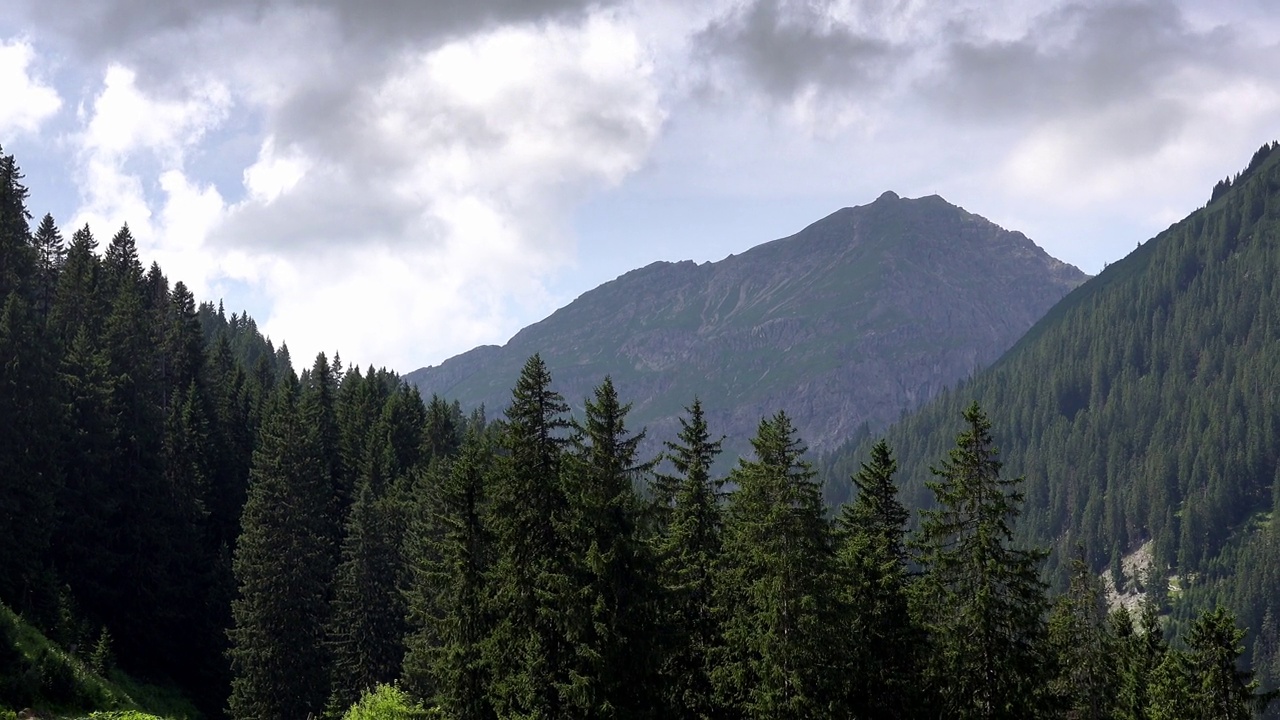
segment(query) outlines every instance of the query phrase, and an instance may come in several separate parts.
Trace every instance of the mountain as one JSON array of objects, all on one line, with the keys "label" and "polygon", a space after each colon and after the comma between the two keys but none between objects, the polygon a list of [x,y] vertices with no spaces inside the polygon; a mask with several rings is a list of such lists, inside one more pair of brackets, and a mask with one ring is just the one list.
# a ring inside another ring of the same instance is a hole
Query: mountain
[{"label": "mountain", "polygon": [[[1150,553],[1153,567],[1147,577],[1118,579],[1151,593],[1171,611],[1175,628],[1183,627],[1195,609],[1227,604],[1253,632],[1254,666],[1270,684],[1280,681],[1280,316],[1280,153],[1274,143],[1263,146],[1242,173],[1217,185],[1210,202],[1070,293],[995,365],[896,424],[886,434],[900,461],[904,503],[927,506],[933,497],[924,484],[961,429],[961,410],[975,400],[989,413],[1008,476],[1026,475],[1021,538],[1053,549],[1051,571],[1060,582],[1075,548],[1082,547],[1097,570],[1112,566],[1119,577],[1123,558]],[[849,445],[833,453],[823,469],[831,503],[848,497],[849,476],[867,456],[870,447]]]},{"label": "mountain", "polygon": [[1082,272],[1049,256],[1021,233],[1007,231],[936,196],[907,200],[889,191],[869,205],[842,209],[797,233],[713,263],[656,262],[589,291],[544,320],[522,330],[503,346],[484,346],[405,376],[425,393],[460,401],[465,408],[483,404],[494,416],[508,405],[512,385],[527,357],[539,352],[552,372],[556,386],[575,407],[608,373],[622,397],[633,401],[632,425],[648,425],[650,438],[674,439],[681,409],[699,395],[714,432],[728,434],[727,457],[744,450],[761,417],[785,408],[813,450],[829,449],[855,434],[863,424],[883,425],[996,359],[1059,299],[1086,278]]}]

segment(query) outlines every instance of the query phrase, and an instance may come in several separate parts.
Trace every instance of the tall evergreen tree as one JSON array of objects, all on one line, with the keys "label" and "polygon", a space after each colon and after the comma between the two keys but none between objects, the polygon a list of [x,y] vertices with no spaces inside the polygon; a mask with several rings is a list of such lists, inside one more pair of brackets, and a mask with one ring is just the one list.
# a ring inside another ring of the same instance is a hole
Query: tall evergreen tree
[{"label": "tall evergreen tree", "polygon": [[56,294],[59,276],[67,251],[63,239],[50,214],[46,214],[32,237],[32,243],[36,258],[36,271],[34,285],[34,308],[41,319],[47,318],[51,311]]},{"label": "tall evergreen tree", "polygon": [[418,503],[406,542],[412,578],[407,592],[410,628],[403,677],[408,690],[442,708],[447,716],[459,720],[488,720],[495,716],[489,692],[490,672],[483,646],[494,624],[487,600],[490,594],[488,574],[493,562],[493,539],[486,523],[487,487],[495,463],[494,449],[489,438],[477,427],[468,432],[457,459],[451,463],[435,462],[430,472],[421,474],[425,485],[415,495]]},{"label": "tall evergreen tree", "polygon": [[12,155],[4,155],[0,148],[0,303],[12,293],[19,292],[29,303],[32,299],[31,281],[36,265],[36,258],[31,246],[28,222],[32,218],[26,207],[29,190],[21,183],[24,177]]},{"label": "tall evergreen tree", "polygon": [[59,275],[49,322],[54,336],[67,348],[81,329],[86,330],[89,339],[96,339],[101,330],[105,304],[101,280],[101,262],[96,253],[97,242],[87,225],[74,233]]},{"label": "tall evergreen tree", "polygon": [[67,423],[62,463],[63,487],[59,502],[60,515],[52,545],[59,576],[70,588],[82,610],[95,624],[103,624],[110,614],[103,609],[116,601],[115,583],[120,574],[120,556],[111,550],[113,521],[122,500],[111,488],[111,477],[107,470],[116,451],[118,431],[111,372],[104,352],[94,350],[87,328],[81,327],[69,344],[59,368],[59,399],[66,409]]},{"label": "tall evergreen tree", "polygon": [[495,555],[489,581],[495,625],[485,644],[483,658],[492,672],[490,694],[498,716],[560,718],[567,712],[560,691],[568,679],[572,651],[561,631],[560,613],[563,609],[569,568],[560,528],[565,521],[566,501],[558,479],[568,425],[564,415],[568,409],[560,394],[551,389],[551,376],[540,356],[534,355],[527,361],[516,384],[501,436],[502,455],[498,459],[486,521],[494,533]]},{"label": "tall evergreen tree", "polygon": [[228,712],[236,720],[292,720],[318,714],[326,705],[330,663],[324,635],[329,613],[328,593],[332,580],[332,535],[329,529],[329,492],[320,451],[300,409],[296,381],[286,377],[273,396],[254,455],[248,499],[243,512],[243,530],[235,550],[234,570],[240,591],[233,605],[230,658],[233,676]]},{"label": "tall evergreen tree", "polygon": [[898,499],[894,476],[898,466],[887,443],[882,440],[872,447],[870,460],[851,478],[857,492],[852,502],[844,506],[838,519],[839,543],[838,556],[844,591],[843,604],[848,624],[845,661],[850,708],[860,718],[902,718],[911,716],[920,683],[918,649],[922,638],[911,617],[908,605],[908,573],[905,534],[909,514]]},{"label": "tall evergreen tree", "polygon": [[1192,673],[1193,703],[1198,716],[1207,720],[1247,720],[1263,709],[1270,698],[1259,697],[1257,682],[1252,671],[1239,669],[1239,660],[1244,652],[1243,642],[1246,632],[1236,626],[1234,614],[1220,607],[1203,613],[1193,625],[1187,639],[1189,654],[1189,666]]},{"label": "tall evergreen tree", "polygon": [[717,608],[724,618],[725,651],[713,674],[719,697],[731,713],[751,718],[820,718],[848,716],[838,701],[836,667],[830,629],[837,623],[831,530],[825,516],[820,490],[789,417],[782,412],[762,421],[752,442],[755,460],[741,459],[729,478],[738,487],[728,500],[723,566],[717,586]]},{"label": "tall evergreen tree", "polygon": [[[326,516],[329,520],[325,530],[331,542],[336,566],[336,554],[341,535],[341,524],[345,507],[340,506],[339,499],[344,496],[343,488],[350,488],[353,483],[347,480],[342,460],[341,433],[337,408],[338,380],[325,354],[321,352],[316,357],[311,368],[303,374],[298,411],[308,433],[311,446],[319,463],[317,480],[325,489],[328,506]],[[367,433],[363,441],[368,442]]]},{"label": "tall evergreen tree", "polygon": [[939,479],[930,483],[938,508],[923,511],[918,544],[924,572],[918,615],[934,639],[929,651],[928,682],[936,692],[941,717],[962,719],[1024,718],[1035,715],[1043,684],[1043,634],[1044,588],[1038,576],[1044,552],[1014,548],[1012,523],[1019,513],[1021,478],[1011,480],[999,477],[1001,465],[990,434],[990,422],[975,402],[963,413],[967,428],[957,436],[956,446],[934,473]]},{"label": "tall evergreen tree", "polygon": [[1109,619],[1109,633],[1116,643],[1117,689],[1115,716],[1118,720],[1148,720],[1151,716],[1153,688],[1158,672],[1168,651],[1157,606],[1148,600],[1142,607],[1136,629],[1129,612],[1121,608],[1114,612]]},{"label": "tall evergreen tree", "polygon": [[400,508],[393,506],[395,498],[388,493],[390,479],[385,476],[383,452],[369,452],[365,470],[357,484],[357,496],[348,516],[341,548],[341,561],[335,574],[333,609],[329,635],[333,653],[331,709],[339,714],[376,686],[393,682],[399,675],[404,656],[405,610],[399,582],[404,565],[399,539]]},{"label": "tall evergreen tree", "polygon": [[[719,717],[721,710],[715,702],[711,674],[721,645],[722,627],[714,602],[715,577],[723,542],[723,511],[720,503],[723,481],[710,474],[724,438],[712,441],[700,400],[695,399],[680,419],[681,429],[677,442],[666,442],[667,457],[678,474],[666,476],[665,483],[672,485],[669,515],[660,525],[661,530],[655,539],[658,576],[662,591],[659,625],[661,708],[668,716],[703,719]],[[654,502],[665,511],[667,490],[655,493]]]},{"label": "tall evergreen tree", "polygon": [[58,464],[63,418],[56,391],[56,360],[38,319],[19,293],[10,293],[0,312],[0,514],[0,536],[4,539],[4,552],[0,554],[0,598],[19,611],[37,614],[52,603],[48,556],[55,529],[62,479]]},{"label": "tall evergreen tree", "polygon": [[577,426],[560,475],[567,499],[565,528],[567,551],[572,561],[570,599],[562,613],[563,631],[573,652],[572,667],[561,690],[569,706],[567,717],[599,718],[639,716],[651,702],[652,628],[650,573],[651,560],[639,538],[641,506],[635,489],[653,464],[638,460],[638,447],[645,433],[629,434],[625,420],[631,406],[620,403],[612,380],[608,376],[585,404],[584,420]]},{"label": "tall evergreen tree", "polygon": [[1049,682],[1049,693],[1061,717],[1073,720],[1099,720],[1115,717],[1119,690],[1118,644],[1111,634],[1101,584],[1092,573],[1081,548],[1072,563],[1072,576],[1068,592],[1057,600],[1048,618],[1048,640],[1055,659],[1055,677]]},{"label": "tall evergreen tree", "polygon": [[463,424],[460,420],[460,409],[456,403],[452,407],[437,395],[433,395],[426,407],[426,419],[423,437],[422,451],[427,458],[440,458],[454,455],[460,447],[465,436]]}]

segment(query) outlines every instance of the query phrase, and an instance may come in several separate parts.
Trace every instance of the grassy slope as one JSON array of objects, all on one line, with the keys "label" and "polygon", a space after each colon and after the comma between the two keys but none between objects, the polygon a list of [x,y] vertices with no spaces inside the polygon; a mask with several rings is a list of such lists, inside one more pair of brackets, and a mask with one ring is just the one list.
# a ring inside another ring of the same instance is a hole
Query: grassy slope
[{"label": "grassy slope", "polygon": [[74,718],[90,717],[114,720],[150,720],[157,718],[176,720],[195,720],[200,715],[187,700],[172,690],[138,682],[117,670],[110,670],[105,678],[95,673],[85,662],[60,648],[4,605],[0,603],[0,720],[8,720],[25,708],[35,708],[41,717]]}]

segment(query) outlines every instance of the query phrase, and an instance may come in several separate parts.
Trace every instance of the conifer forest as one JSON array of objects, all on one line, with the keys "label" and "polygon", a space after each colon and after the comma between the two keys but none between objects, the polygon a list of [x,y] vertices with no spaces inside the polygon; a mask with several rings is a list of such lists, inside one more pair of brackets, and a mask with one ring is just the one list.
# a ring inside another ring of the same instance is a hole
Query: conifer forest
[{"label": "conifer forest", "polygon": [[[1212,204],[1068,296],[1003,362],[892,428],[878,428],[829,457],[813,458],[784,411],[761,418],[747,453],[719,474],[722,439],[698,397],[689,397],[678,431],[650,455],[608,375],[574,413],[539,354],[525,362],[505,407],[467,410],[445,397],[424,398],[393,371],[345,365],[336,352],[299,364],[260,333],[253,318],[198,298],[155,264],[145,265],[129,228],[61,230],[49,214],[33,224],[24,176],[12,155],[0,161],[0,719],[32,707],[70,718],[104,710],[238,720],[327,718],[574,719],[1010,719],[1221,720],[1273,716],[1280,665],[1275,579],[1280,563],[1275,307],[1280,237],[1280,154],[1269,144],[1245,173],[1215,189]],[[1150,541],[1160,573],[1126,581],[1120,559]],[[1116,582],[1151,586],[1138,606],[1108,602]],[[181,695],[183,712],[147,706],[151,693]],[[1223,281],[1232,265],[1253,268],[1250,284]],[[1036,352],[1056,358],[1059,368],[1046,379]],[[1160,282],[1133,281],[1148,264]]]}]

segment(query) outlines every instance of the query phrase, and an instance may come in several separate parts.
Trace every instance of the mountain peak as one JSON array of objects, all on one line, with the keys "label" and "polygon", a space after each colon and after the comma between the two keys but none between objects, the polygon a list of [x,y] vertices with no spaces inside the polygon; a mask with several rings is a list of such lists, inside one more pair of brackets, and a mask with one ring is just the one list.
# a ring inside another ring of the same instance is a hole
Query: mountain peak
[{"label": "mountain peak", "polygon": [[683,407],[699,396],[718,432],[727,433],[726,456],[740,455],[760,418],[784,408],[814,451],[829,450],[866,424],[881,426],[996,359],[1086,275],[1040,252],[1026,252],[1023,238],[935,197],[907,201],[888,191],[870,205],[842,209],[792,235],[709,264],[656,262],[591,290],[545,319],[520,331],[501,351],[457,358],[405,376],[424,391],[496,411],[510,402],[510,388],[527,356],[540,352],[565,399],[578,404],[607,373],[632,405],[634,426],[648,425],[655,443],[674,437]]}]

